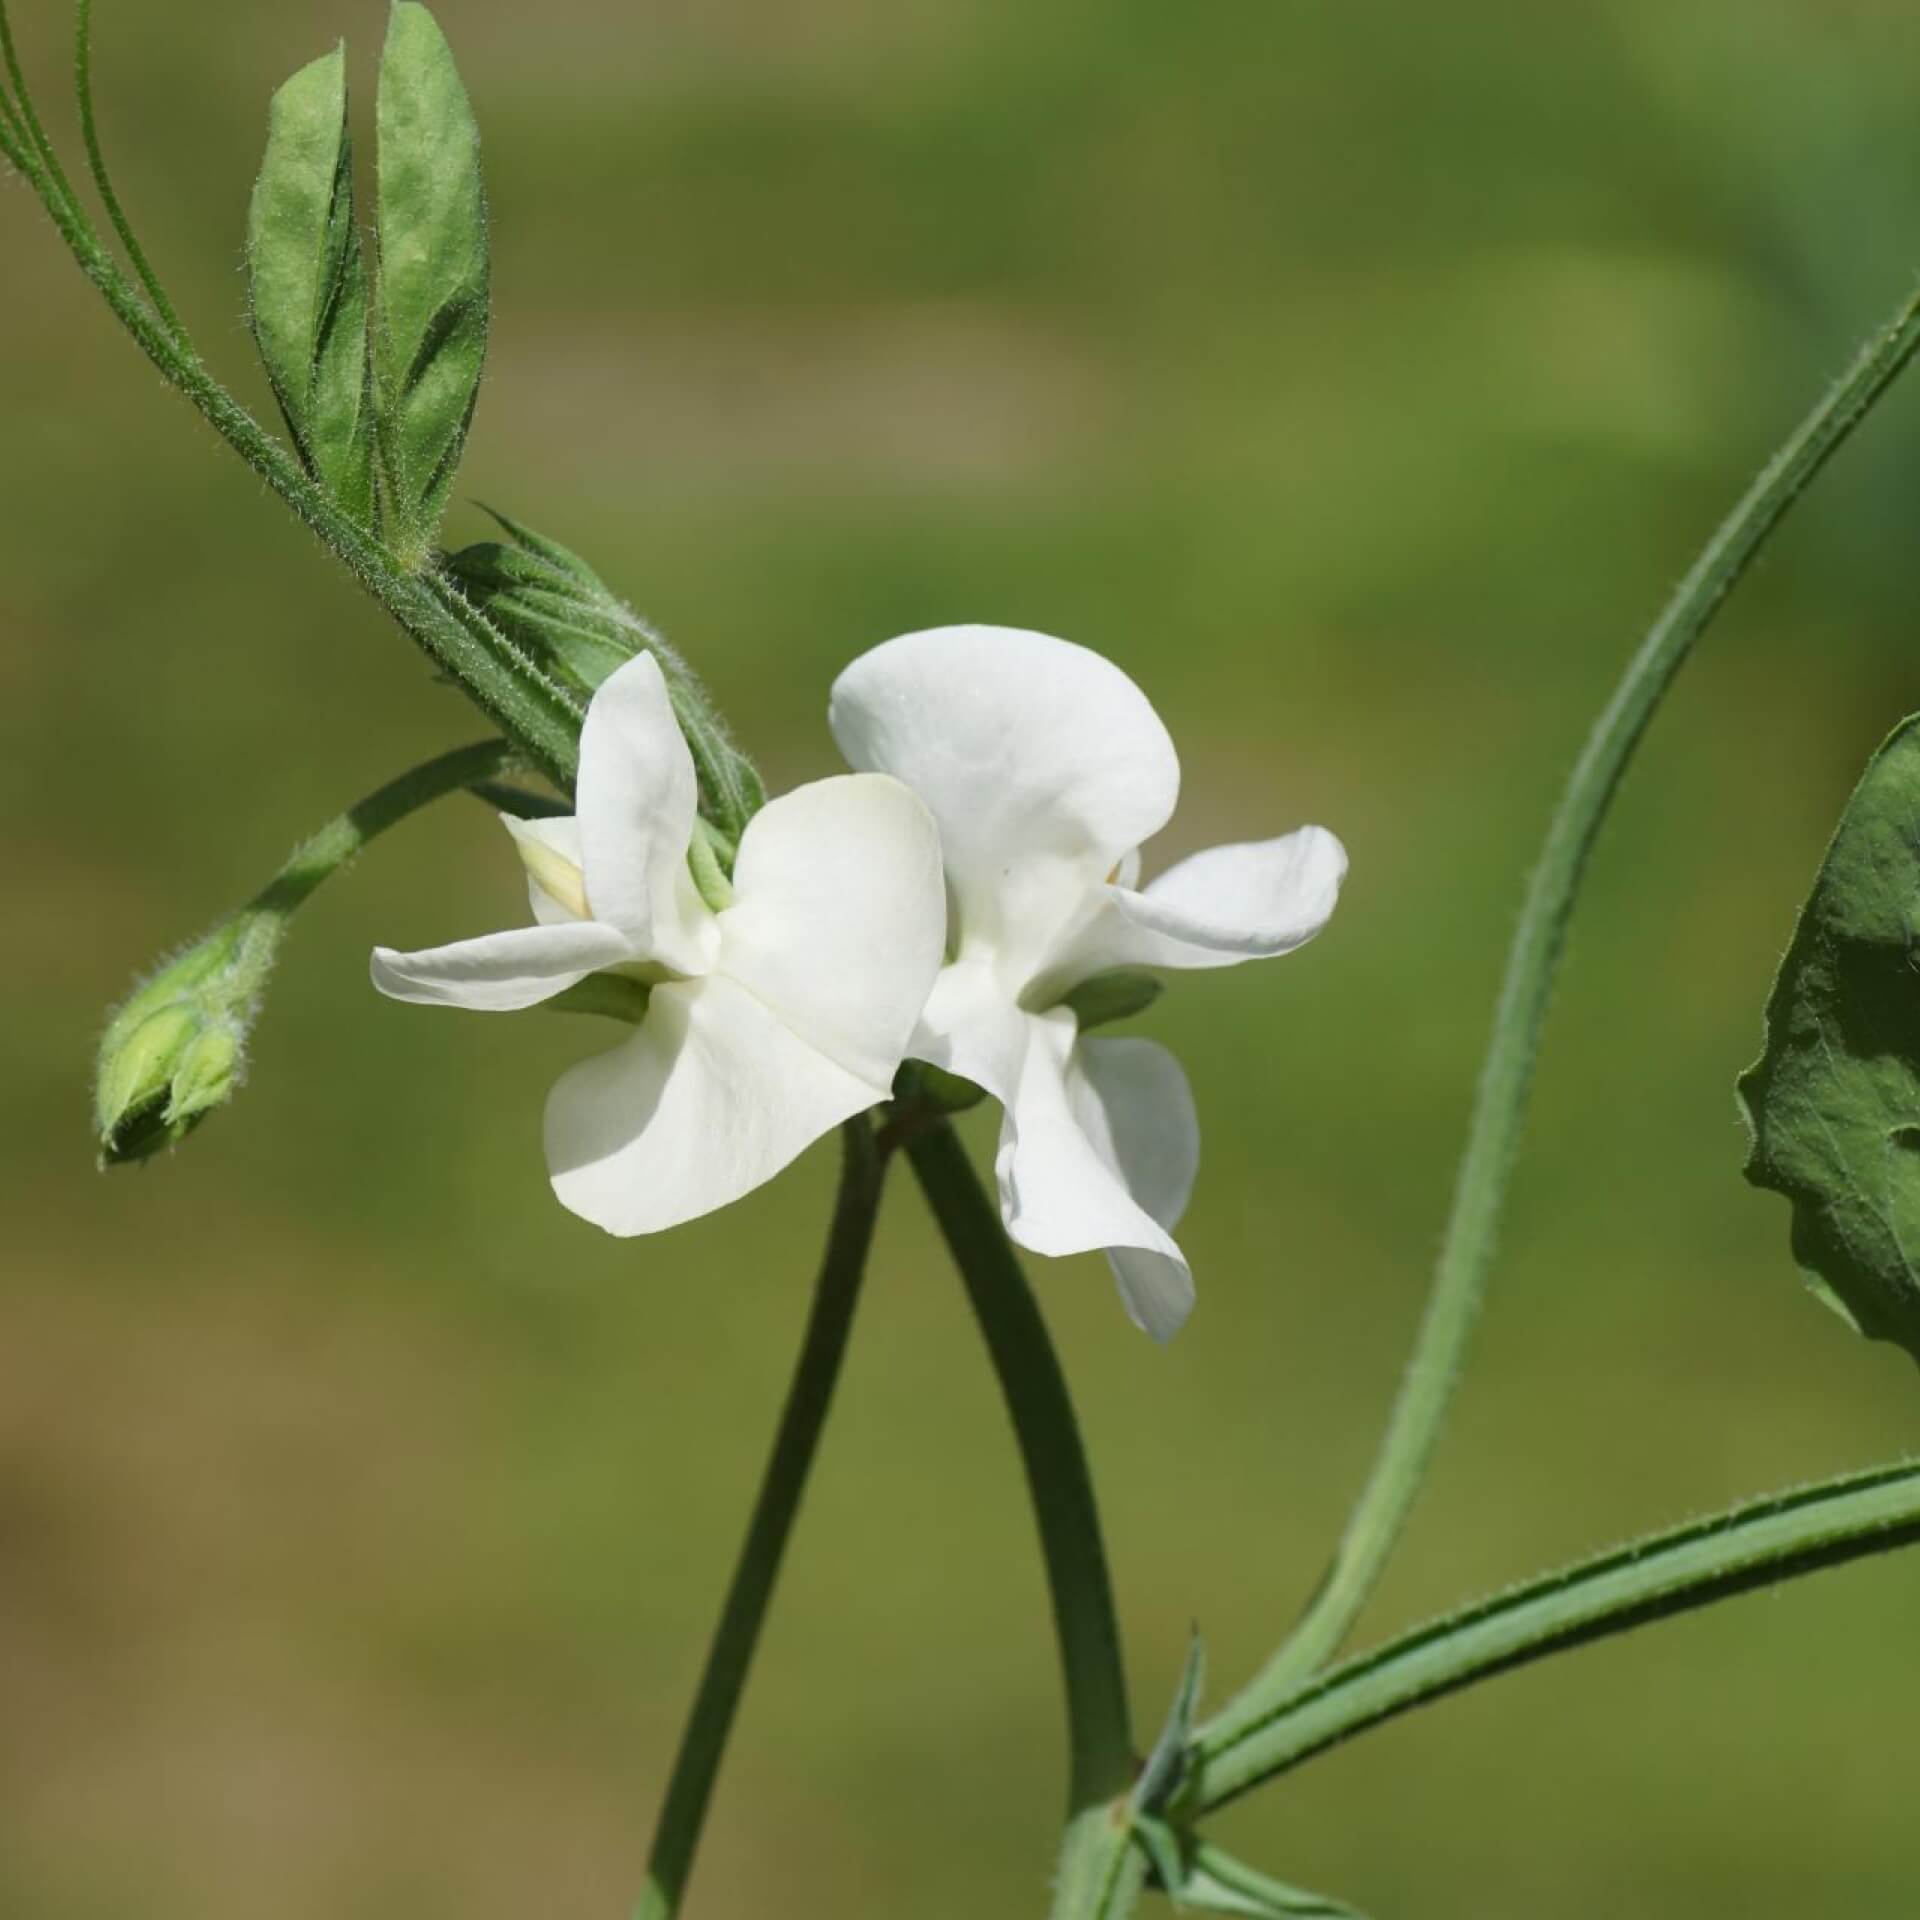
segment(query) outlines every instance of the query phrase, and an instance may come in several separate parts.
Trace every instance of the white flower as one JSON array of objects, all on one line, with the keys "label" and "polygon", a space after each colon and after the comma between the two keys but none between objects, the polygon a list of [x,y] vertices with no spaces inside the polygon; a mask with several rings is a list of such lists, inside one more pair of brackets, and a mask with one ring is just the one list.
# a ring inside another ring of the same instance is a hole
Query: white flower
[{"label": "white flower", "polygon": [[1105,1248],[1130,1316],[1161,1341],[1177,1331],[1193,1305],[1192,1275],[1170,1232],[1186,1206],[1198,1164],[1198,1129],[1186,1076],[1166,1049],[1136,1038],[1081,1038],[1064,997],[1089,976],[1114,967],[1200,968],[1288,952],[1308,940],[1330,918],[1347,865],[1340,842],[1317,826],[1264,842],[1215,848],[1182,861],[1140,890],[1138,847],[1171,817],[1181,777],[1173,743],[1144,694],[1121,670],[1091,651],[1035,632],[967,625],[911,634],[885,643],[853,662],[832,689],[831,728],[851,766],[896,775],[926,800],[940,826],[952,919],[948,957],[912,1041],[912,1054],[986,1087],[1005,1107],[996,1167],[1004,1220],[1016,1241],[1047,1256]]},{"label": "white flower", "polygon": [[656,1231],[725,1205],[773,1176],[822,1133],[887,1097],[944,948],[944,903],[937,834],[926,807],[896,780],[865,774],[822,779],[770,803],[750,821],[736,854],[731,903],[714,912],[691,881],[687,858],[696,820],[696,774],[656,662],[644,653],[621,667],[594,694],[581,735],[576,817],[505,822],[525,859],[535,925],[412,954],[375,950],[373,983],[395,999],[487,1010],[518,1010],[552,999],[593,975],[610,974],[648,987],[644,1017],[623,1042],[564,1073],[547,1100],[544,1141],[555,1193],[570,1210],[620,1236]]}]

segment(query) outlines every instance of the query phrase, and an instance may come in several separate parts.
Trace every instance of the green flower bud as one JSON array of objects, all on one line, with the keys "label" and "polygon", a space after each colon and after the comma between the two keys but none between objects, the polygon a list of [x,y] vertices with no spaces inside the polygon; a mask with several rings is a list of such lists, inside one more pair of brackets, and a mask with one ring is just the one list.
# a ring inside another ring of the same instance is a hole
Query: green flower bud
[{"label": "green flower bud", "polygon": [[110,1021],[98,1052],[94,1117],[102,1167],[138,1162],[184,1138],[206,1115],[227,1102],[242,1078],[246,1036],[281,934],[275,918],[250,911],[230,920],[139,987]]},{"label": "green flower bud", "polygon": [[307,838],[249,903],[141,984],[110,1020],[99,1047],[93,1116],[102,1168],[139,1161],[179,1142],[206,1116],[230,1100],[243,1078],[246,1044],[290,918],[317,887],[348,864],[372,839],[434,800],[463,789],[488,788],[520,764],[516,751],[503,742],[484,742],[438,756],[381,787]]}]

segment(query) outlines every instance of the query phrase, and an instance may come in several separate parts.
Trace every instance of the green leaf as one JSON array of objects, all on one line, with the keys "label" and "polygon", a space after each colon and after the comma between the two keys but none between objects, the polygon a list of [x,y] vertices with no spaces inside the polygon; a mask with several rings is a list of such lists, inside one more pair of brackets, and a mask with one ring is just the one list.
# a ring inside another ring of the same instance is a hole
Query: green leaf
[{"label": "green leaf", "polygon": [[1207,1912],[1260,1916],[1264,1920],[1361,1920],[1355,1910],[1343,1903],[1275,1881],[1207,1842],[1195,1843],[1186,1856],[1186,1875],[1173,1897],[1177,1904]]},{"label": "green leaf", "polygon": [[353,518],[370,525],[373,511],[373,417],[367,337],[367,286],[360,238],[354,222],[344,47],[339,47],[296,73],[272,97],[265,154],[250,203],[247,238],[250,327],[303,466]]},{"label": "green leaf", "polygon": [[1767,1009],[1765,1052],[1738,1084],[1752,1138],[1746,1178],[1792,1202],[1791,1250],[1818,1294],[1864,1335],[1896,1343],[1920,1357],[1920,1062],[1920,716],[1905,721],[1875,754],[1846,808],[1780,969]]},{"label": "green leaf", "polygon": [[489,508],[508,539],[478,543],[448,557],[445,568],[460,590],[508,636],[548,668],[590,695],[614,670],[641,651],[651,652],[661,667],[678,720],[696,765],[703,815],[728,842],[726,865],[748,821],[765,802],[765,789],[753,764],[734,744],[707,691],[683,658],[573,551]]},{"label": "green leaf", "polygon": [[1339,1902],[1284,1884],[1242,1863],[1223,1850],[1148,1814],[1135,1818],[1133,1836],[1151,1863],[1155,1885],[1167,1894],[1177,1910],[1257,1916],[1262,1920],[1362,1920],[1355,1910]]},{"label": "green leaf", "polygon": [[377,107],[379,284],[373,347],[384,530],[397,555],[409,566],[424,566],[460,458],[477,397],[487,341],[489,310],[488,237],[477,124],[446,41],[428,9],[410,0],[393,7],[380,70]]},{"label": "green leaf", "polygon": [[1176,1695],[1155,1744],[1136,1781],[1131,1797],[1134,1806],[1151,1816],[1170,1800],[1180,1784],[1206,1669],[1205,1646],[1197,1628],[1191,1634],[1188,1654]]}]

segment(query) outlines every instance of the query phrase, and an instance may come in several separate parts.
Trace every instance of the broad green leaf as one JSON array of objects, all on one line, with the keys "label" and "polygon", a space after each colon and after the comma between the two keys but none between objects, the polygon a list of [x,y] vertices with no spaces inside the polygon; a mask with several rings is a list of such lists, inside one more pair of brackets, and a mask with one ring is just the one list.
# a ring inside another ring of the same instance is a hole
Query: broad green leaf
[{"label": "broad green leaf", "polygon": [[1920,997],[1920,716],[1904,722],[1875,754],[1847,806],[1783,961],[1767,1008],[1765,1052],[1738,1084],[1753,1143],[1745,1174],[1753,1184],[1785,1194],[1792,1204],[1791,1247],[1817,1294],[1867,1337],[1893,1341],[1920,1359]]},{"label": "broad green leaf", "polygon": [[381,64],[377,102],[379,277],[373,350],[384,527],[390,546],[410,565],[424,565],[461,455],[475,405],[486,349],[489,313],[489,251],[477,125],[446,41],[430,12],[414,0],[401,0],[393,9]]},{"label": "broad green leaf", "polygon": [[463,593],[512,639],[550,669],[589,694],[620,665],[641,651],[651,652],[660,665],[699,777],[702,814],[726,840],[728,860],[748,820],[765,802],[764,786],[750,760],[735,746],[702,683],[673,648],[606,585],[585,560],[561,544],[495,512],[507,540],[478,543],[448,557],[446,568]]},{"label": "broad green leaf", "polygon": [[250,326],[301,462],[345,511],[369,524],[373,513],[373,419],[367,339],[367,288],[360,239],[354,221],[344,48],[337,48],[289,78],[271,100],[266,151],[250,204],[247,243]]}]

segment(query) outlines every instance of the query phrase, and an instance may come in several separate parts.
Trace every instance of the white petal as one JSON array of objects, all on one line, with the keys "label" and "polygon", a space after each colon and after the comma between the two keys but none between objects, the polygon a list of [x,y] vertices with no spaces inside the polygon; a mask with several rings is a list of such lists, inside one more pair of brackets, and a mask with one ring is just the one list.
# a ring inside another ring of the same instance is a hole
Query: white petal
[{"label": "white petal", "polygon": [[1188,1080],[1176,1056],[1155,1042],[1133,1037],[1086,1037],[1077,1042],[1068,1076],[1072,1108],[1104,1157],[1122,1175],[1133,1197],[1162,1227],[1176,1228],[1189,1201],[1199,1165],[1199,1133],[1196,1109]]},{"label": "white petal", "polygon": [[404,1001],[491,1011],[521,1010],[555,996],[591,973],[633,959],[631,943],[617,930],[594,922],[573,922],[561,925],[520,928],[408,954],[377,947],[371,959],[372,982],[384,995]]},{"label": "white petal", "polygon": [[673,712],[661,670],[652,655],[642,653],[622,666],[595,691],[582,730],[576,806],[587,894],[594,918],[626,931],[640,949],[680,973],[704,972],[711,949],[711,923],[688,876],[686,862],[697,805],[697,783],[692,759]]},{"label": "white petal", "polygon": [[1006,1106],[1014,1099],[1029,1043],[1032,1017],[1018,1007],[987,958],[967,958],[942,967],[920,1017],[909,1049],[912,1056],[976,1082]]},{"label": "white petal", "polygon": [[538,925],[557,925],[591,917],[586,899],[579,822],[576,816],[557,816],[523,819],[502,812],[501,821],[513,837],[528,875],[529,906]]},{"label": "white petal", "polygon": [[[1014,1099],[1008,1105],[996,1167],[1007,1229],[1024,1247],[1053,1256],[1104,1248],[1121,1254],[1141,1281],[1138,1298],[1121,1280],[1129,1312],[1155,1338],[1164,1340],[1177,1330],[1191,1301],[1191,1285],[1178,1245],[1129,1190],[1100,1097],[1074,1085],[1083,1078],[1073,1057],[1077,1035],[1070,1012],[1027,1017],[1029,1041]],[[1148,1124],[1129,1117],[1126,1128],[1144,1138]],[[1097,1138],[1086,1122],[1089,1112],[1106,1137]]]},{"label": "white petal", "polygon": [[1106,1255],[1124,1306],[1133,1323],[1162,1345],[1171,1340],[1191,1315],[1196,1296],[1191,1273],[1183,1257],[1130,1248],[1110,1248]]},{"label": "white petal", "polygon": [[1203,969],[1286,953],[1310,940],[1331,918],[1347,868],[1346,852],[1334,834],[1312,825],[1271,841],[1217,847],[1183,860],[1140,891],[1114,885],[1106,889],[1101,909],[1056,962],[1051,973],[1068,985],[1091,972],[1120,964]]},{"label": "white petal", "polygon": [[1125,853],[1163,826],[1177,798],[1180,770],[1171,739],[1145,695],[1117,666],[1084,648],[1028,630],[962,625],[912,634],[886,642],[852,663],[834,684],[829,718],[840,749],[854,767],[894,774],[921,795],[936,816],[959,908],[962,951],[978,940],[1039,955]]},{"label": "white petal", "polygon": [[[1134,1038],[1088,1038],[1078,1043],[1068,1084],[1074,1110],[1104,1157],[1119,1170],[1135,1200],[1164,1228],[1174,1229],[1185,1210],[1198,1169],[1199,1141],[1197,1118],[1188,1080],[1175,1057],[1156,1043]],[[1194,1286],[1186,1261],[1139,1249],[1109,1249],[1109,1262],[1130,1317],[1158,1340],[1165,1341],[1185,1322],[1194,1302]]]},{"label": "white petal", "polygon": [[733,878],[735,903],[721,914],[716,971],[743,984],[801,1038],[868,1083],[886,1088],[897,1070],[943,958],[946,904],[938,833],[928,809],[898,780],[863,773],[816,781],[768,804],[748,825],[738,851]]},{"label": "white petal", "polygon": [[822,1134],[885,1097],[887,1089],[870,1085],[800,1040],[744,988],[720,976],[656,987],[645,1022],[620,1045],[569,1070],[553,1087],[546,1107],[545,1145],[555,1193],[570,1210],[615,1235],[628,1236],[661,1230],[728,1204],[772,1177]]}]

